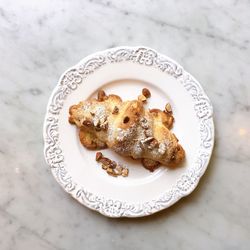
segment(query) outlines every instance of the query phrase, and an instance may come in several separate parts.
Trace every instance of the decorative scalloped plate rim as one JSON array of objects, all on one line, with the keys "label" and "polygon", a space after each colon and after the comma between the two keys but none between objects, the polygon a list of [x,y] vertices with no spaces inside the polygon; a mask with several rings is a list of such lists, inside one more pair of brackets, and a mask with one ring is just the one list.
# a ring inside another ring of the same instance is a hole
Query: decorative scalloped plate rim
[{"label": "decorative scalloped plate rim", "polygon": [[[50,167],[53,175],[62,188],[79,202],[89,208],[109,217],[140,217],[149,215],[167,208],[175,203],[181,198],[188,195],[194,190],[207,167],[211,156],[214,144],[214,134],[213,109],[210,101],[198,81],[192,75],[187,72],[176,62],[170,58],[150,48],[143,46],[130,47],[126,46],[121,46],[97,52],[86,57],[77,64],[64,72],[60,78],[58,83],[52,93],[48,102],[44,123],[43,133],[44,141],[44,154],[46,162]],[[128,61],[147,66],[157,68],[161,71],[171,75],[177,79],[190,94],[194,102],[195,111],[200,123],[201,143],[199,152],[194,167],[188,170],[177,180],[175,185],[156,199],[141,203],[132,203],[116,200],[109,199],[90,192],[77,184],[69,174],[65,166],[63,153],[60,147],[58,127],[58,117],[63,106],[63,103],[69,93],[77,89],[78,84],[90,74],[94,73],[98,69],[107,63],[118,63]]]}]

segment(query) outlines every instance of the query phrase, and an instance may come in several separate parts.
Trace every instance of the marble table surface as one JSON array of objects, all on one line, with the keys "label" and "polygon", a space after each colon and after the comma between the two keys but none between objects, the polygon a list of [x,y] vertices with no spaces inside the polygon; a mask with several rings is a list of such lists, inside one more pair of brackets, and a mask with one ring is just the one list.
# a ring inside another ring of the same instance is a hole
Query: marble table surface
[{"label": "marble table surface", "polygon": [[[0,142],[0,250],[19,250],[34,249],[38,250],[103,249],[250,249],[250,243],[250,51],[250,2],[234,0],[222,1],[180,1],[149,0],[141,1],[131,0],[109,1],[105,0],[73,1],[54,1],[50,0],[38,1],[14,1],[0,0],[0,103],[1,107]],[[216,130],[216,144],[210,164],[197,189],[190,195],[168,209],[152,216],[136,219],[113,219],[107,218],[82,206],[69,197],[54,180],[43,158],[42,127],[46,105],[51,92],[62,72],[90,53],[119,45],[144,45],[154,48],[178,61],[201,82],[213,104]]]}]

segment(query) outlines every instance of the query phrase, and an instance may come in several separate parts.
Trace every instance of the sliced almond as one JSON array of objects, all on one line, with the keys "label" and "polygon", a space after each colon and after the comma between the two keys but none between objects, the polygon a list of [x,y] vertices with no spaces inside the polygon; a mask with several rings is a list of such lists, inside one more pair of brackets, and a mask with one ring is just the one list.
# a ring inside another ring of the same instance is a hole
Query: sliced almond
[{"label": "sliced almond", "polygon": [[138,100],[143,102],[144,104],[147,100],[147,98],[143,95],[139,95],[138,98]]},{"label": "sliced almond", "polygon": [[167,103],[165,107],[165,111],[170,114],[172,114],[172,108],[170,104],[171,103]]},{"label": "sliced almond", "polygon": [[110,165],[112,161],[109,159],[105,157],[102,157],[99,161],[103,164],[107,165],[108,167],[109,163]]},{"label": "sliced almond", "polygon": [[109,175],[114,177],[121,176],[121,175],[125,177],[126,176],[128,176],[128,169],[119,164],[115,161],[113,161],[106,157],[105,158],[101,152],[97,152],[96,155],[96,161],[101,163],[102,165],[102,169],[104,169]]},{"label": "sliced almond", "polygon": [[97,97],[98,101],[104,101],[106,96],[106,94],[103,90],[99,90],[98,93],[98,99]]},{"label": "sliced almond", "polygon": [[118,176],[114,171],[112,168],[108,168],[107,171],[108,174],[114,177],[117,177]]},{"label": "sliced almond", "polygon": [[111,161],[111,162],[108,166],[113,169],[115,169],[117,165],[118,164],[114,161]]},{"label": "sliced almond", "polygon": [[121,175],[122,173],[123,168],[122,167],[118,165],[115,170],[118,175]]},{"label": "sliced almond", "polygon": [[129,170],[127,168],[123,168],[122,171],[122,176],[124,177],[128,176]]},{"label": "sliced almond", "polygon": [[108,166],[103,164],[102,165],[102,169],[107,170],[108,168]]},{"label": "sliced almond", "polygon": [[142,90],[142,94],[147,98],[150,98],[151,97],[151,93],[150,92],[147,88],[143,88]]},{"label": "sliced almond", "polygon": [[102,157],[103,156],[101,152],[97,152],[96,155],[96,161],[99,161]]},{"label": "sliced almond", "polygon": [[146,143],[149,143],[153,141],[154,139],[154,137],[148,137],[140,142],[144,143],[142,144]]}]

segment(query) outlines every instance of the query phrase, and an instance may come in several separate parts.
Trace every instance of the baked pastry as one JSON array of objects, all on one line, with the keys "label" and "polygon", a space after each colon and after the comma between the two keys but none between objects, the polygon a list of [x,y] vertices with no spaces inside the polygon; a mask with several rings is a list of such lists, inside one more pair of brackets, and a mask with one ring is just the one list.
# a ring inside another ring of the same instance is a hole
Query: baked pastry
[{"label": "baked pastry", "polygon": [[124,101],[117,95],[107,95],[101,90],[98,94],[98,98],[79,102],[79,104],[71,106],[69,110],[69,122],[76,125],[79,129],[79,137],[82,145],[89,149],[102,149],[107,147],[124,156],[128,156],[134,159],[141,159],[143,166],[152,171],[160,164],[167,166],[174,166],[181,162],[185,157],[185,153],[176,136],[170,130],[174,120],[169,106],[166,106],[166,110],[162,111],[158,109],[145,109],[144,106],[147,98],[143,95],[139,95],[138,100]]}]

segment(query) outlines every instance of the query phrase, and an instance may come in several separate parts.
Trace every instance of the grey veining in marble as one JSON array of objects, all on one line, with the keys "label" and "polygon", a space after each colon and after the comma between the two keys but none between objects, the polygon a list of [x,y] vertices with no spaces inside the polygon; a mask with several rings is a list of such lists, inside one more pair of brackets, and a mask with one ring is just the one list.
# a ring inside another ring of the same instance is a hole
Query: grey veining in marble
[{"label": "grey veining in marble", "polygon": [[[1,112],[0,133],[0,249],[6,250],[19,249],[53,250],[84,249],[102,249],[106,250],[123,249],[249,249],[250,245],[250,105],[250,1],[181,1],[147,0],[143,1],[127,0],[53,1],[49,0],[39,1],[14,1],[0,0],[0,98]],[[47,100],[61,73],[89,53],[118,45],[146,45],[170,56],[180,63],[201,82],[214,106],[216,133],[216,145],[210,165],[196,190],[188,197],[183,199],[171,208],[150,217],[137,219],[112,219],[106,218],[82,206],[73,200],[61,189],[52,176],[43,159],[42,126]]]}]

